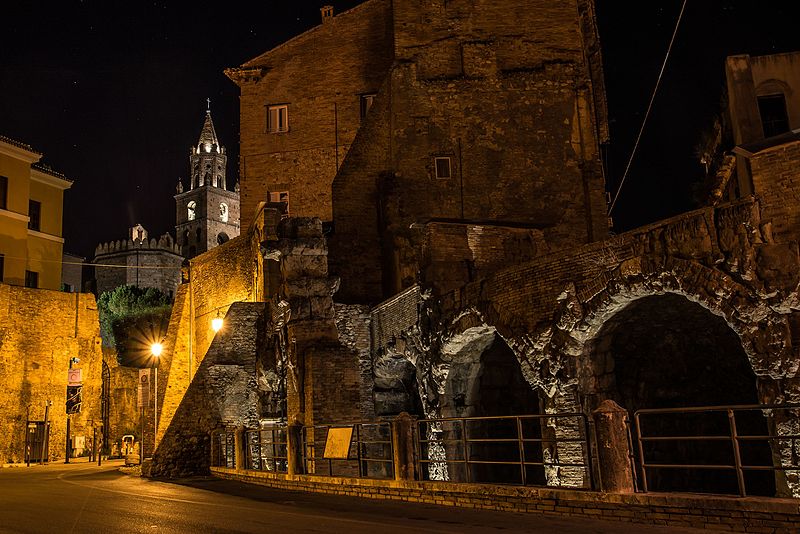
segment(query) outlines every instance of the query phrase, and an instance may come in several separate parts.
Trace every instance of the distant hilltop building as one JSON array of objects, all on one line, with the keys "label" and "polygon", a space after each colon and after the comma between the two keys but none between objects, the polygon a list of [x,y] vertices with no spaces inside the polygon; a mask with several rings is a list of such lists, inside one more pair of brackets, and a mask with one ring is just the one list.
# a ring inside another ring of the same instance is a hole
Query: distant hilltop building
[{"label": "distant hilltop building", "polygon": [[148,232],[140,223],[130,229],[128,239],[99,244],[96,249],[94,258],[97,295],[123,285],[131,285],[156,288],[172,297],[180,281],[180,269],[184,259],[179,247],[169,233],[164,234],[157,240],[148,238]]},{"label": "distant hilltop building", "polygon": [[0,282],[13,285],[56,290],[61,289],[62,279],[61,265],[64,240],[62,236],[63,201],[64,191],[72,187],[72,182],[63,175],[40,163],[42,155],[27,144],[0,136]]},{"label": "distant hilltop building", "polygon": [[167,232],[158,239],[149,238],[147,231],[140,223],[131,228],[126,239],[97,245],[94,259],[96,278],[96,288],[98,295],[122,285],[135,285],[139,287],[152,287],[172,296],[181,282],[180,270],[184,260],[205,252],[239,235],[239,193],[226,190],[226,167],[227,159],[225,147],[220,144],[215,131],[210,111],[207,110],[203,127],[197,144],[190,149],[190,178],[188,190],[184,192],[183,185],[179,180],[177,187],[176,240]]}]

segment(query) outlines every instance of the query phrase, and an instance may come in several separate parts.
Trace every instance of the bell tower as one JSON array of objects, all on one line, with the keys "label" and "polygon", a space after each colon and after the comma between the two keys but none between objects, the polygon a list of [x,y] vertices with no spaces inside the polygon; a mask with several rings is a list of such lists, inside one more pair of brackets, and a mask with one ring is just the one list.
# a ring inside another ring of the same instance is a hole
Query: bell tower
[{"label": "bell tower", "polygon": [[238,182],[234,191],[227,190],[226,171],[227,157],[225,147],[220,144],[216,134],[210,110],[210,100],[198,141],[189,151],[189,173],[188,188],[184,190],[183,183],[179,180],[176,189],[176,238],[184,258],[191,258],[209,250],[239,235],[240,230],[239,225],[240,216]]}]

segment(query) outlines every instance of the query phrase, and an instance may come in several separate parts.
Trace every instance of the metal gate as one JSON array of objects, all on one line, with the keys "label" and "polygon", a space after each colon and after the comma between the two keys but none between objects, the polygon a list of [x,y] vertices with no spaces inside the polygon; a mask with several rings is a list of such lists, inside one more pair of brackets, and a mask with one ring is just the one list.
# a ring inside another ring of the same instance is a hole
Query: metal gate
[{"label": "metal gate", "polygon": [[44,421],[28,421],[26,426],[25,443],[25,463],[49,461],[49,434],[50,424],[48,421],[46,429]]}]

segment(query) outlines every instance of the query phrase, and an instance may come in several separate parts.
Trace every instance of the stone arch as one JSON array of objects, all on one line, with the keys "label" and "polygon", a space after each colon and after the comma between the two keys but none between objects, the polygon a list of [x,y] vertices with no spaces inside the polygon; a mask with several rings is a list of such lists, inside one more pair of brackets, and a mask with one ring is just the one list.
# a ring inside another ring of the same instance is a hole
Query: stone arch
[{"label": "stone arch", "polygon": [[[543,359],[562,371],[558,381],[558,393],[588,413],[606,398],[611,398],[630,411],[649,408],[768,403],[773,399],[763,384],[795,373],[786,315],[767,304],[766,297],[740,284],[722,272],[691,261],[673,260],[663,268],[650,269],[641,257],[617,270],[603,289],[582,302],[570,286],[560,296],[553,329],[547,335]],[[735,478],[688,471],[659,474],[650,489],[725,492],[736,492]],[[668,451],[651,449],[655,454],[667,455],[666,463],[714,463],[731,449],[727,443],[724,450],[716,450],[712,444],[694,442]],[[775,495],[776,481],[769,472],[753,472],[747,476],[748,491],[763,495]],[[725,420],[715,422],[696,420],[680,429],[696,435],[726,435]],[[774,424],[757,411],[740,423],[749,427],[749,435],[767,435]],[[751,447],[749,465],[771,465],[778,451],[771,451],[765,442]],[[675,435],[675,420],[656,431]],[[778,474],[778,486],[785,486]],[[548,367],[539,365],[540,373]]]}]

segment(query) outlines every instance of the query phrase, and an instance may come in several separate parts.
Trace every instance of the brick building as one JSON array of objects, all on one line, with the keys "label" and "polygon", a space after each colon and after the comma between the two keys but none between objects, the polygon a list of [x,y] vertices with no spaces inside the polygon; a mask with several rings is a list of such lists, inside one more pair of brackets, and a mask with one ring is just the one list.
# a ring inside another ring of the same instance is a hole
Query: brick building
[{"label": "brick building", "polygon": [[[247,222],[258,202],[287,198],[291,215],[318,217],[335,222],[331,243],[331,269],[343,279],[338,299],[353,302],[376,302],[414,284],[419,269],[420,223],[433,219],[458,222],[491,221],[491,225],[525,227],[537,235],[536,254],[605,238],[607,231],[604,182],[598,148],[607,138],[605,100],[593,2],[580,0],[565,3],[505,1],[479,7],[461,2],[451,3],[372,0],[337,16],[323,7],[323,24],[226,73],[241,87],[241,162],[243,222]],[[310,68],[323,55],[327,63]]]}]

